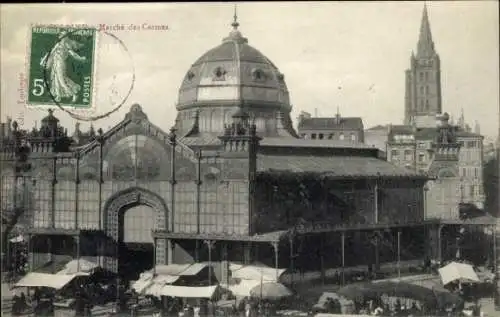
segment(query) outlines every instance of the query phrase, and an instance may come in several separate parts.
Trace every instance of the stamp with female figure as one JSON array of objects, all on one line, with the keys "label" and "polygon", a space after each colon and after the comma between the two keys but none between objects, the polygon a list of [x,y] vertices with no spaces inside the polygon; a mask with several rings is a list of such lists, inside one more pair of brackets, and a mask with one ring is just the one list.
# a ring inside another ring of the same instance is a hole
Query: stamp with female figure
[{"label": "stamp with female figure", "polygon": [[54,105],[76,109],[88,109],[92,107],[94,87],[94,66],[97,29],[90,28],[79,28],[37,25],[31,27],[31,36],[29,58],[28,81],[29,85],[27,103],[31,106]]}]

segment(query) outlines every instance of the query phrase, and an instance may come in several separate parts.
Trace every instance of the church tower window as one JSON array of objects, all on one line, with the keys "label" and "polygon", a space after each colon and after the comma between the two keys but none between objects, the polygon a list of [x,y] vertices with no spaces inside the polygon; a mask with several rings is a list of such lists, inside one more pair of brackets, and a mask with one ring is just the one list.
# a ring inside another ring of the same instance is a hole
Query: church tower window
[{"label": "church tower window", "polygon": [[429,101],[427,98],[425,101],[425,109],[428,110],[429,110]]},{"label": "church tower window", "polygon": [[420,79],[420,81],[423,81],[424,77],[424,73],[422,72],[419,73]]}]

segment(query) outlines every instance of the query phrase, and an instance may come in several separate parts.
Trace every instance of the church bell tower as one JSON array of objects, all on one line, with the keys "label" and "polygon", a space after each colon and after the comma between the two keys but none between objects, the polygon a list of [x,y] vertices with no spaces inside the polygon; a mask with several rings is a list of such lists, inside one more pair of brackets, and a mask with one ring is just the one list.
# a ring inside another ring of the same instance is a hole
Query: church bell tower
[{"label": "church bell tower", "polygon": [[428,15],[427,6],[424,6],[421,23],[416,55],[412,52],[410,62],[411,66],[405,73],[406,80],[405,107],[405,120],[404,124],[422,126],[435,126],[436,119],[436,115],[442,113],[441,96],[441,87],[440,58],[436,51],[432,37]]}]

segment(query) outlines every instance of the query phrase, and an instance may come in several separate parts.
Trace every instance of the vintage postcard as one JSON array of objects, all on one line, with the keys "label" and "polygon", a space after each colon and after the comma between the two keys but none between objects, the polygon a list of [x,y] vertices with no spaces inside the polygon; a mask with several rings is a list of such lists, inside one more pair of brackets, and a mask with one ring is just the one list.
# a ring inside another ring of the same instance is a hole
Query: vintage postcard
[{"label": "vintage postcard", "polygon": [[253,316],[291,317],[364,316],[500,316],[500,240],[499,17],[499,1],[308,1],[304,2],[152,3],[9,4],[0,6],[0,98],[0,179],[2,316]]}]

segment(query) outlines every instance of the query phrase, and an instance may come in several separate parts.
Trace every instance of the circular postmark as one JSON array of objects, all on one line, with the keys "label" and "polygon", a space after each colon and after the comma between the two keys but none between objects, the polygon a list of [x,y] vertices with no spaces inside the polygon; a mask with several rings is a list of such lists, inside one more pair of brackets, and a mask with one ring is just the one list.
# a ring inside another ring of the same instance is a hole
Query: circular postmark
[{"label": "circular postmark", "polygon": [[[130,52],[122,40],[112,33],[94,28],[62,28],[56,42],[45,55],[40,62],[43,75],[43,84],[51,102],[74,119],[82,121],[95,121],[105,118],[118,111],[128,99],[133,90],[135,82],[135,68]],[[87,44],[87,56],[78,54],[78,49]],[[78,41],[78,38],[84,39],[85,35],[94,36],[93,41]],[[78,103],[87,104],[91,107],[81,107],[71,106]],[[74,59],[75,63],[67,63],[68,58]],[[73,73],[73,80],[67,73]]]}]

